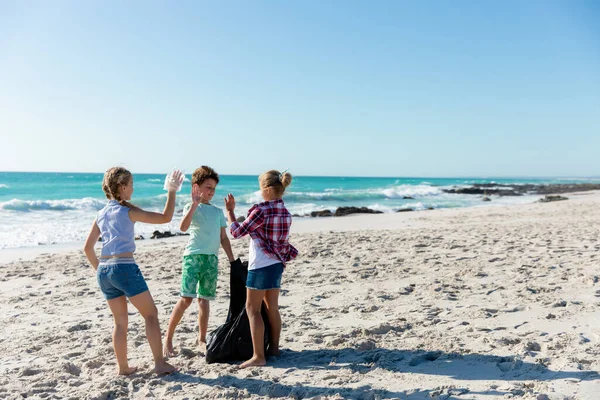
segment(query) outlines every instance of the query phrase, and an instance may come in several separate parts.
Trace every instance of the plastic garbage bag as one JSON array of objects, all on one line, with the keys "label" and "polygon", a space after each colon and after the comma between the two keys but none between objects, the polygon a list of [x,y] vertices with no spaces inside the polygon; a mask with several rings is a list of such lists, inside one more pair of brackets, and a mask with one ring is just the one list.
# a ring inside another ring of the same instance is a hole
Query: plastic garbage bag
[{"label": "plastic garbage bag", "polygon": [[[245,308],[246,296],[246,282],[248,262],[241,262],[239,258],[231,263],[230,278],[230,299],[229,310],[226,322],[214,330],[209,334],[207,342],[206,363],[217,363],[243,361],[250,359],[253,355],[253,348],[249,323]],[[263,301],[261,313],[265,327],[264,347],[266,352],[268,351],[269,339],[269,325],[267,312],[265,303]]]}]

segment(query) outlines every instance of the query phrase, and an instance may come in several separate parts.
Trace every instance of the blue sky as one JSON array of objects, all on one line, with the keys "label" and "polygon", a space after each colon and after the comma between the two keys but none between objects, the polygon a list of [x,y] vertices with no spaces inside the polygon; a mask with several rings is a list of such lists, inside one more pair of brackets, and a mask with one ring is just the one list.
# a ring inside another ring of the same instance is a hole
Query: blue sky
[{"label": "blue sky", "polygon": [[466,1],[306,1],[140,2],[80,1],[0,1],[0,171],[103,171],[115,164],[125,165],[135,172],[165,172],[176,165],[189,171],[204,163],[225,174],[257,174],[268,168],[287,169],[301,175],[408,176],[600,176],[600,6],[592,0]]}]

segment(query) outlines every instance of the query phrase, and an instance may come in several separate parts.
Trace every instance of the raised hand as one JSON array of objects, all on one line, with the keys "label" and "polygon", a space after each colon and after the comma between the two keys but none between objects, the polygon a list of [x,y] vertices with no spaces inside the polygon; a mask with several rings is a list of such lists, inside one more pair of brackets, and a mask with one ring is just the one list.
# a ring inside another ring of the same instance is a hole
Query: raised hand
[{"label": "raised hand", "polygon": [[192,188],[192,192],[191,197],[192,195],[192,201],[194,205],[198,205],[198,204],[203,202],[204,198],[204,194],[201,190],[199,186],[197,184],[193,184]]},{"label": "raised hand", "polygon": [[225,206],[226,210],[232,212],[234,211],[235,207],[235,200],[234,196],[230,193],[224,198]]},{"label": "raised hand", "polygon": [[166,176],[165,180],[164,189],[170,192],[174,192],[180,189],[184,179],[184,174],[179,170],[174,170]]}]

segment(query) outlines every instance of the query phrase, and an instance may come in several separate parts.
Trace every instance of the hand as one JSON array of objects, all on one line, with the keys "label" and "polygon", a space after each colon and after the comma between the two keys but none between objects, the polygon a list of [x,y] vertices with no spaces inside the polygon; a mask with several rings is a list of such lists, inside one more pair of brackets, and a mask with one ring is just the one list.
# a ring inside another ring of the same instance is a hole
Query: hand
[{"label": "hand", "polygon": [[230,193],[224,198],[225,206],[226,210],[229,212],[233,212],[235,208],[235,200],[234,196]]},{"label": "hand", "polygon": [[203,202],[204,198],[204,193],[200,191],[200,187],[196,184],[193,184],[192,189],[192,201],[194,206],[197,206],[198,204]]},{"label": "hand", "polygon": [[169,175],[167,175],[165,182],[165,186],[164,188],[170,192],[175,192],[179,190],[182,184],[184,179],[184,175],[181,171],[177,170],[175,170]]}]

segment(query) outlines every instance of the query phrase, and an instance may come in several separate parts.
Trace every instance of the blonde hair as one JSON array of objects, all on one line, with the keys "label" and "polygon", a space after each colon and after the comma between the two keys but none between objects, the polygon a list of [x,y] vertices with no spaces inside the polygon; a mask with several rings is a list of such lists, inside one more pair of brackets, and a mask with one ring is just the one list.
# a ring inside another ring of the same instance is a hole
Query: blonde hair
[{"label": "blonde hair", "polygon": [[285,172],[281,173],[276,170],[270,170],[260,175],[259,179],[259,183],[262,188],[266,188],[270,187],[274,189],[278,195],[282,195],[287,187],[291,184],[292,180],[292,176],[289,172]]},{"label": "blonde hair", "polygon": [[106,171],[103,178],[102,188],[108,200],[117,200],[122,205],[131,208],[135,207],[134,205],[120,198],[119,189],[120,185],[128,185],[132,178],[131,172],[122,167],[112,167]]},{"label": "blonde hair", "polygon": [[210,167],[206,166],[201,166],[194,171],[192,177],[192,182],[191,180],[192,185],[195,184],[201,185],[205,181],[208,179],[214,179],[218,185],[219,181],[219,175],[215,171],[215,170]]}]

